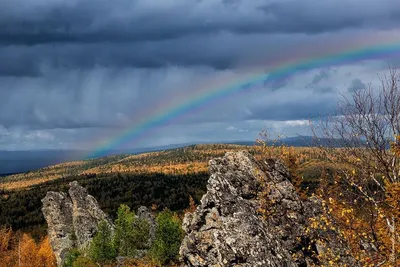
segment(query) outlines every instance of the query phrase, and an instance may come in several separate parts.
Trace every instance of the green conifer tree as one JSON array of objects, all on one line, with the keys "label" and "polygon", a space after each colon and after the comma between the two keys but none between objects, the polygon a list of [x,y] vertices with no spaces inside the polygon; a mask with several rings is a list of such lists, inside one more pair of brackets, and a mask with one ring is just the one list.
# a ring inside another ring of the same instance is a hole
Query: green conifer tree
[{"label": "green conifer tree", "polygon": [[156,234],[156,238],[152,246],[151,251],[151,255],[154,260],[163,266],[169,262],[177,259],[180,245],[183,237],[183,232],[181,227],[181,223],[178,217],[168,210],[163,210],[165,211],[160,212],[156,219],[157,225]]},{"label": "green conifer tree", "polygon": [[114,245],[119,256],[123,256],[134,257],[138,249],[145,249],[148,242],[150,229],[148,221],[136,218],[134,212],[130,210],[128,206],[122,204],[119,208],[117,214],[117,218],[115,221],[116,231],[115,229]]},{"label": "green conifer tree", "polygon": [[132,244],[133,224],[135,216],[134,212],[129,210],[131,209],[126,205],[122,204],[118,209],[117,214],[117,218],[115,221],[115,226],[116,226],[114,239],[113,243],[119,256],[133,256],[135,252],[135,248]]},{"label": "green conifer tree", "polygon": [[92,240],[89,250],[89,254],[91,258],[95,261],[99,263],[104,263],[109,261],[113,259],[116,255],[114,247],[112,243],[112,230],[108,222],[104,221],[99,222],[98,228],[98,232]]}]

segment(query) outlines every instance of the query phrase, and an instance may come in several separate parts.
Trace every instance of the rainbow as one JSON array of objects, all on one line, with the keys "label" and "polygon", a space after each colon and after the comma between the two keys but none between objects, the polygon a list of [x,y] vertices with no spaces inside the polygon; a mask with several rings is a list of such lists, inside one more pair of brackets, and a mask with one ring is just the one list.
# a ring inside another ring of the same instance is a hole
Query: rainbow
[{"label": "rainbow", "polygon": [[246,72],[248,73],[229,81],[220,81],[213,85],[206,84],[196,90],[195,94],[184,99],[172,99],[159,106],[154,110],[143,115],[140,122],[126,128],[116,135],[102,141],[95,146],[95,151],[87,156],[91,158],[105,156],[113,149],[121,148],[124,144],[131,143],[135,144],[143,138],[150,136],[161,127],[181,119],[186,115],[198,111],[235,94],[247,92],[256,86],[264,84],[267,81],[280,81],[300,71],[306,71],[318,68],[351,63],[367,60],[391,58],[396,56],[400,56],[400,42],[397,41],[384,44],[368,46],[361,48],[358,47],[339,52],[330,53],[311,57],[306,57],[288,60],[279,63],[270,68],[266,71],[263,67],[259,67]]}]

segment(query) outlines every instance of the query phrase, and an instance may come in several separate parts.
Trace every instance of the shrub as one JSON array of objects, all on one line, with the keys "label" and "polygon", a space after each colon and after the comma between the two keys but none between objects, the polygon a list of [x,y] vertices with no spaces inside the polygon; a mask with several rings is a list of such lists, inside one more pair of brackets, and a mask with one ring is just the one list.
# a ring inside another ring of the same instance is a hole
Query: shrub
[{"label": "shrub", "polygon": [[133,256],[135,248],[132,245],[132,228],[135,214],[130,209],[127,205],[121,205],[118,209],[117,214],[117,218],[115,221],[116,231],[115,229],[115,234],[113,239],[113,243],[117,253],[121,256]]},{"label": "shrub", "polygon": [[117,214],[117,218],[115,221],[116,229],[113,243],[119,256],[123,256],[134,257],[136,253],[137,249],[143,249],[147,247],[149,236],[150,227],[148,221],[136,218],[134,212],[129,210],[131,209],[127,206],[122,204],[119,208]]},{"label": "shrub", "polygon": [[112,243],[112,231],[110,226],[107,222],[103,220],[99,224],[97,233],[93,239],[90,245],[89,252],[90,258],[99,263],[104,263],[109,261],[113,259],[116,255],[114,247]]},{"label": "shrub", "polygon": [[135,218],[133,225],[132,234],[132,245],[137,249],[144,249],[148,248],[148,241],[150,237],[150,226],[148,221],[144,219]]},{"label": "shrub", "polygon": [[72,266],[73,267],[98,267],[98,266],[94,261],[87,257],[81,256],[79,256],[74,262]]},{"label": "shrub", "polygon": [[180,245],[183,237],[183,232],[181,228],[181,223],[178,217],[168,210],[165,210],[158,214],[156,219],[157,225],[155,242],[154,240],[150,253],[151,257],[159,264],[163,265],[169,262],[177,259]]},{"label": "shrub", "polygon": [[73,267],[76,260],[81,254],[81,252],[79,250],[75,249],[71,249],[67,254],[65,257],[63,265],[63,267]]}]

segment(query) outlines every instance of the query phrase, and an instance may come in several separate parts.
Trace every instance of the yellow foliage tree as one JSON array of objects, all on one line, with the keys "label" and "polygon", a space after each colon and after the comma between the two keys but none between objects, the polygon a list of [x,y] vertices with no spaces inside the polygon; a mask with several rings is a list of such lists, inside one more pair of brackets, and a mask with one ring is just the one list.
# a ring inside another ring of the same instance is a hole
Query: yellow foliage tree
[{"label": "yellow foliage tree", "polygon": [[22,237],[20,238],[19,251],[19,258],[20,266],[40,266],[39,260],[37,256],[38,248],[38,247],[35,242],[30,236],[26,234],[22,234]]},{"label": "yellow foliage tree", "polygon": [[0,230],[0,267],[11,267],[15,266],[24,267],[29,267],[33,266],[42,267],[56,267],[56,260],[53,251],[52,251],[48,237],[45,237],[38,245],[29,234],[14,233],[11,228],[1,227]]},{"label": "yellow foliage tree", "polygon": [[16,262],[15,260],[16,258],[15,252],[11,249],[13,245],[14,240],[13,239],[13,232],[11,228],[5,227],[0,227],[0,267],[15,266]]},{"label": "yellow foliage tree", "polygon": [[329,117],[313,129],[316,138],[323,136],[325,141],[329,140],[333,143],[320,147],[326,161],[336,165],[338,171],[334,181],[327,181],[321,186],[320,197],[332,199],[329,203],[329,210],[336,224],[341,230],[343,235],[351,245],[353,254],[361,260],[364,266],[400,266],[400,243],[399,230],[400,218],[399,213],[400,205],[400,87],[398,83],[400,79],[400,72],[396,69],[390,69],[390,76],[384,76],[380,88],[370,88],[354,91],[349,99],[345,98],[338,104],[338,113]]},{"label": "yellow foliage tree", "polygon": [[40,265],[41,266],[49,267],[53,266],[55,267],[56,265],[56,259],[52,249],[50,245],[50,241],[47,235],[40,243],[38,247],[37,258],[39,259]]}]

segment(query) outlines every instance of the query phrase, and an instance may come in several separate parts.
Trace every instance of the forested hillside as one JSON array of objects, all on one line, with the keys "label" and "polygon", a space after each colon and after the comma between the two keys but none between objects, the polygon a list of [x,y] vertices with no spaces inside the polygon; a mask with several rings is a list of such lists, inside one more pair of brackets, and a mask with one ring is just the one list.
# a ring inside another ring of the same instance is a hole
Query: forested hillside
[{"label": "forested hillside", "polygon": [[[398,205],[396,191],[398,187],[387,187],[388,195],[377,194],[378,188],[368,183],[357,185],[355,181],[367,165],[359,165],[362,159],[351,155],[365,151],[359,148],[309,147],[299,148],[262,143],[252,147],[233,145],[199,145],[165,151],[133,155],[114,156],[79,162],[65,163],[33,172],[5,177],[1,184],[0,199],[0,216],[1,234],[14,245],[6,245],[13,248],[13,252],[4,252],[8,255],[15,253],[17,236],[21,236],[18,231],[28,232],[36,242],[31,241],[29,236],[25,236],[25,241],[40,250],[40,246],[46,246],[46,226],[41,209],[42,205],[41,200],[48,191],[67,192],[69,183],[76,180],[98,201],[100,208],[110,215],[112,220],[117,219],[119,205],[126,205],[135,210],[142,205],[148,207],[156,214],[168,209],[182,217],[185,209],[192,210],[206,191],[206,185],[209,178],[208,163],[210,159],[223,156],[227,151],[248,150],[257,160],[278,159],[286,165],[290,172],[289,179],[302,199],[306,199],[310,196],[318,196],[322,201],[326,214],[334,221],[328,221],[324,216],[311,223],[311,227],[322,228],[342,229],[340,234],[350,245],[353,255],[364,255],[367,262],[376,262],[394,249],[389,248],[392,232],[386,232],[381,217],[368,217],[369,211],[374,207],[375,199],[362,196],[370,192],[389,204],[377,210],[378,216],[386,216],[385,212],[392,212],[390,207]],[[369,254],[359,247],[359,242],[378,243],[382,252]],[[272,204],[261,199],[263,208],[259,211],[268,216],[268,206]],[[9,227],[18,232],[13,236],[9,229],[3,226]],[[369,228],[370,219],[374,221],[374,228]],[[397,155],[397,147],[393,146],[392,151]],[[269,189],[265,187],[265,197],[269,194]],[[38,253],[35,260],[40,260],[42,256]],[[51,256],[43,258],[53,260]],[[349,182],[347,176],[354,180]]]},{"label": "forested hillside", "polygon": [[200,172],[207,171],[207,163],[210,158],[221,156],[228,151],[233,151],[241,149],[247,149],[251,147],[246,146],[223,144],[213,144],[209,145],[196,145],[157,152],[152,152],[134,155],[119,155],[81,161],[68,162],[21,174],[11,175],[4,178],[0,181],[0,188],[7,189],[20,189],[43,183],[49,181],[71,176],[85,174],[114,173],[154,173],[177,174]]},{"label": "forested hillside", "polygon": [[[65,163],[45,168],[37,171],[5,177],[0,184],[0,225],[10,225],[14,230],[25,229],[33,233],[35,237],[45,235],[44,219],[41,210],[41,200],[48,191],[66,191],[70,182],[76,180],[82,185],[98,200],[101,207],[107,214],[114,215],[120,204],[126,204],[135,209],[141,205],[157,207],[157,211],[167,207],[173,211],[181,211],[189,206],[189,196],[197,203],[205,192],[205,188],[208,177],[208,161],[213,158],[222,156],[228,151],[246,150],[256,155],[263,154],[262,147],[254,147],[235,145],[216,144],[212,145],[197,145],[181,148],[157,152],[153,152],[136,155],[121,155],[83,161]],[[304,189],[311,190],[315,188],[318,180],[323,169],[326,170],[326,166],[321,164],[317,154],[312,154],[315,149],[311,148],[290,148],[279,145],[269,157],[274,157],[283,152],[293,154],[303,155],[307,154],[307,161],[304,155],[297,158],[302,161],[297,170],[302,178],[298,185]],[[311,156],[315,160],[309,160]]]},{"label": "forested hillside", "polygon": [[77,162],[69,162],[22,174],[8,176],[2,179],[0,186],[0,225],[11,225],[14,230],[27,229],[34,232],[36,236],[45,234],[44,219],[41,210],[41,200],[48,191],[67,191],[68,183],[75,180],[88,189],[89,193],[98,200],[102,209],[107,213],[113,215],[116,211],[120,204],[126,204],[135,209],[140,205],[157,207],[158,211],[166,207],[174,211],[181,211],[189,206],[189,196],[198,201],[205,192],[205,187],[208,177],[208,159],[224,155],[228,151],[250,149],[250,147],[235,145],[197,145],[164,151],[147,153],[136,155],[127,155],[113,156]]}]

